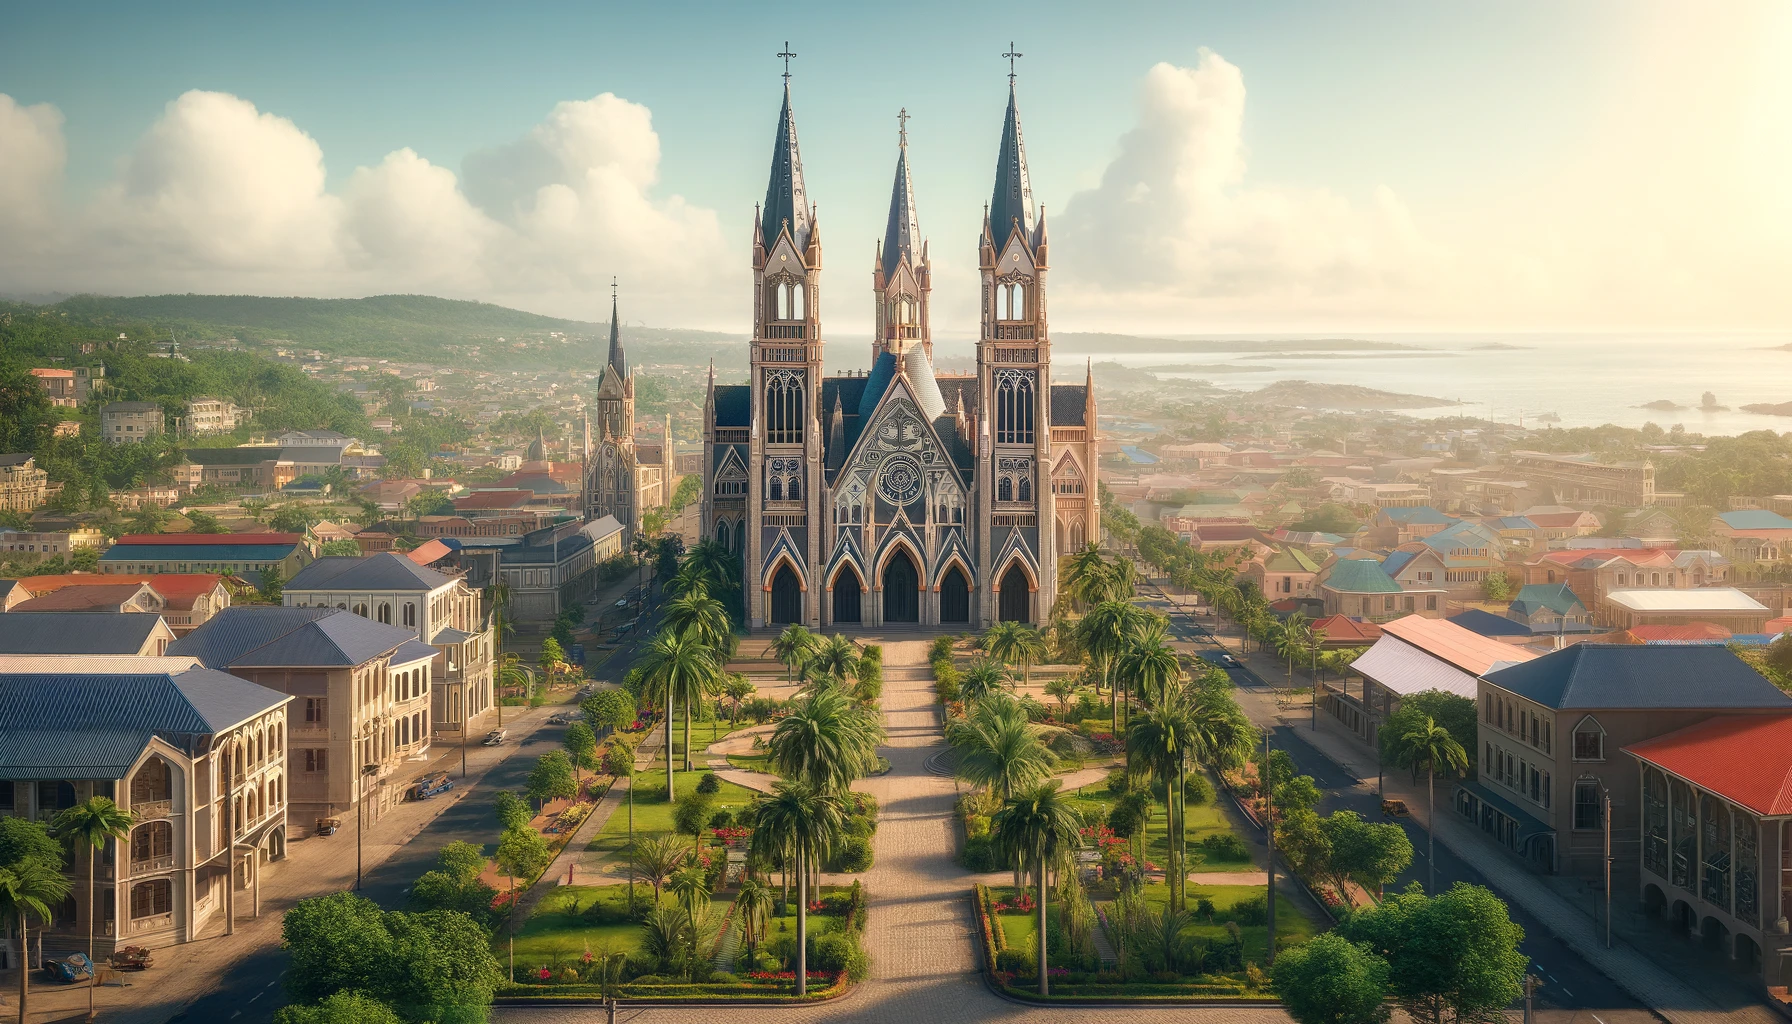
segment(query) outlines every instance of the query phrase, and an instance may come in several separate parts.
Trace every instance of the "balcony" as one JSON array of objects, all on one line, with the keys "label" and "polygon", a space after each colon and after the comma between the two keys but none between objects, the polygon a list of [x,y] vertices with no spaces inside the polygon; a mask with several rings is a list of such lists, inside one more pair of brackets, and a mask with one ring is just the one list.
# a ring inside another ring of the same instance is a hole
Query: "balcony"
[{"label": "balcony", "polygon": [[171,817],[173,813],[173,805],[171,799],[139,801],[132,803],[131,808],[135,813],[140,821],[147,821]]},{"label": "balcony", "polygon": [[175,858],[173,853],[141,859],[133,859],[130,863],[129,871],[132,877],[171,870],[175,867]]},{"label": "balcony", "polygon": [[1035,340],[1035,326],[1031,324],[997,324],[994,329],[995,333],[995,340]]},{"label": "balcony", "polygon": [[174,928],[174,918],[172,912],[163,914],[149,916],[132,920],[129,926],[130,934],[138,934]]}]

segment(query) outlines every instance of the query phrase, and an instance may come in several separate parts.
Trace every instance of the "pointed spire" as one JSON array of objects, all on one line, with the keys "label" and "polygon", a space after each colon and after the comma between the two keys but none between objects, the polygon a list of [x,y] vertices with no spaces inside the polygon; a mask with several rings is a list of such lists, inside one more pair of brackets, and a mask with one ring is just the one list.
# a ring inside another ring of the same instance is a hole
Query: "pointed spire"
[{"label": "pointed spire", "polygon": [[999,248],[1005,245],[1015,224],[1031,239],[1035,222],[1033,197],[1025,154],[1015,89],[1011,79],[1007,109],[1005,114],[991,203],[987,215],[987,222],[992,243]]},{"label": "pointed spire", "polygon": [[909,117],[904,107],[899,114],[899,151],[885,237],[881,249],[881,265],[887,280],[893,274],[896,266],[906,257],[912,267],[919,267],[915,246],[922,245],[907,153],[906,122]]},{"label": "pointed spire", "polygon": [[545,436],[543,427],[538,423],[537,437],[528,447],[525,454],[525,460],[531,462],[546,462]]},{"label": "pointed spire", "polygon": [[608,365],[614,368],[621,379],[629,376],[625,352],[620,337],[616,279],[613,276],[612,287],[612,316],[610,326]]},{"label": "pointed spire", "polygon": [[781,112],[772,155],[770,177],[761,219],[761,239],[768,249],[774,244],[780,232],[787,227],[797,248],[802,251],[808,246],[812,224],[811,212],[807,199],[796,129],[791,109],[789,85],[786,80]]}]

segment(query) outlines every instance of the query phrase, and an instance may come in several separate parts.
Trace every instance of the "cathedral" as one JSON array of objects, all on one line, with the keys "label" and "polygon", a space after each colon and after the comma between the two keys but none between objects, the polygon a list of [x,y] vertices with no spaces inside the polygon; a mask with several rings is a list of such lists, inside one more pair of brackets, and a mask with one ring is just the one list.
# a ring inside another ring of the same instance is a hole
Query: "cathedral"
[{"label": "cathedral", "polygon": [[1055,600],[1059,556],[1099,538],[1096,414],[1092,377],[1080,385],[1052,385],[1047,308],[1048,238],[1044,215],[1033,202],[1012,75],[992,193],[980,237],[981,317],[974,376],[935,373],[930,322],[931,266],[914,199],[904,112],[886,233],[870,270],[876,324],[870,373],[824,375],[821,301],[822,242],[815,208],[807,194],[787,75],[765,200],[757,214],[752,244],[753,318],[749,384],[710,385],[706,401],[702,530],[742,556],[746,613],[753,628],[799,623],[816,628],[904,625],[983,628],[997,621],[1044,622]]},{"label": "cathedral", "polygon": [[594,523],[606,515],[614,516],[624,528],[624,551],[639,537],[645,512],[670,502],[676,460],[669,412],[666,417],[660,444],[635,439],[635,378],[629,367],[621,338],[617,299],[613,289],[613,304],[607,360],[599,377],[595,398],[597,441],[593,444],[593,426],[588,417],[584,427],[583,503],[586,521]]}]

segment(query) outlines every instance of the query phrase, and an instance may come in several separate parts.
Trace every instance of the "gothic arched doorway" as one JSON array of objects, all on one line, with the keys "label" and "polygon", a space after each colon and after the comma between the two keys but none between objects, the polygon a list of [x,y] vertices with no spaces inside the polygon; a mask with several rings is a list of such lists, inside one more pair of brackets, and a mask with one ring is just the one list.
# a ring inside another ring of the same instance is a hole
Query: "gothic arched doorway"
[{"label": "gothic arched doorway", "polygon": [[780,566],[773,579],[771,593],[772,599],[771,622],[776,624],[800,623],[802,616],[802,602],[800,585],[796,575],[788,564]]},{"label": "gothic arched doorway", "polygon": [[896,551],[886,563],[883,575],[883,620],[888,623],[919,623],[919,575],[914,563],[904,551]]},{"label": "gothic arched doorway", "polygon": [[947,571],[940,584],[940,619],[942,623],[968,623],[970,619],[970,600],[968,580],[962,570],[955,564]]},{"label": "gothic arched doorway", "polygon": [[1012,563],[1001,579],[999,591],[999,617],[1001,621],[1030,622],[1030,601],[1029,580],[1024,570],[1018,563]]},{"label": "gothic arched doorway", "polygon": [[843,569],[835,578],[832,601],[832,619],[835,624],[859,624],[862,620],[862,596],[863,588],[856,573],[848,569]]}]

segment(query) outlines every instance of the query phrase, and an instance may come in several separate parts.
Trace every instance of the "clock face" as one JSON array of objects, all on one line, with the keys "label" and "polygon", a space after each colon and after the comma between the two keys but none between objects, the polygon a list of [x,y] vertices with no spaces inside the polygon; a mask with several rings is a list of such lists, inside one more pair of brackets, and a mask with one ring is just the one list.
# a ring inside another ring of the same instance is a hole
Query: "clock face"
[{"label": "clock face", "polygon": [[909,505],[920,497],[923,480],[920,464],[911,456],[899,453],[888,457],[883,463],[878,483],[879,493],[893,504],[900,507]]}]

